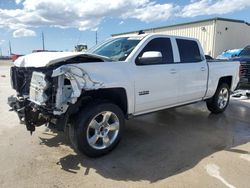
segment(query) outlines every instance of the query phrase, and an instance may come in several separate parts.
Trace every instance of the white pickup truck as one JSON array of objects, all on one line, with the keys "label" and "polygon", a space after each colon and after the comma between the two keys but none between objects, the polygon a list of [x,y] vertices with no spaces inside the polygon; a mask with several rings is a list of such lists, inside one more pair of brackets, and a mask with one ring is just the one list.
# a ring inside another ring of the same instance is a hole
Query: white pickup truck
[{"label": "white pickup truck", "polygon": [[122,135],[125,119],[151,112],[201,101],[206,101],[208,109],[213,113],[220,113],[225,110],[229,102],[230,92],[235,90],[239,80],[239,62],[217,61],[207,62],[200,44],[196,39],[156,34],[140,34],[127,36],[111,38],[85,53],[65,52],[43,52],[31,54],[18,58],[11,69],[11,77],[12,87],[17,91],[17,95],[8,98],[8,102],[12,109],[16,111],[22,123],[24,123],[29,131],[34,131],[36,126],[47,124],[61,130],[69,127],[69,132],[72,143],[77,149],[89,156],[96,157],[111,151],[118,143]]}]

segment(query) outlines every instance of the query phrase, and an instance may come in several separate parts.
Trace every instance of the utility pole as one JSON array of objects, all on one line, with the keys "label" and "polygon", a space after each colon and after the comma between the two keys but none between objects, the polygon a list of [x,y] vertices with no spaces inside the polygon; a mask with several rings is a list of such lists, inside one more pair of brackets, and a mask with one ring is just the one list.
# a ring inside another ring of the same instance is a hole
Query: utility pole
[{"label": "utility pole", "polygon": [[11,54],[9,54],[11,57],[12,53],[11,43],[9,39],[9,53]]},{"label": "utility pole", "polygon": [[44,37],[44,33],[42,31],[42,46],[43,48],[41,49],[45,50]]},{"label": "utility pole", "polygon": [[96,43],[97,45],[98,39],[98,34],[96,30],[95,35]]}]

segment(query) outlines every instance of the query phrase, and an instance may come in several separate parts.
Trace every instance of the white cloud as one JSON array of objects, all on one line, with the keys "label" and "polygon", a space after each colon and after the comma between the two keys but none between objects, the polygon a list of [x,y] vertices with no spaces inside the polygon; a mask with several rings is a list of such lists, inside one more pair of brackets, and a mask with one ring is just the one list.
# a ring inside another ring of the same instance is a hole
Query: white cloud
[{"label": "white cloud", "polygon": [[190,4],[185,6],[179,14],[180,16],[185,17],[193,17],[201,15],[213,15],[215,14],[220,15],[229,13],[241,10],[250,6],[250,0],[200,0],[198,1],[191,1],[191,3]]},{"label": "white cloud", "polygon": [[15,0],[16,4],[20,4],[23,0]]},{"label": "white cloud", "polygon": [[95,31],[95,32],[99,30],[99,28],[97,26],[96,28],[92,28],[91,31]]},{"label": "white cloud", "polygon": [[13,37],[16,38],[25,37],[29,37],[36,36],[36,34],[33,30],[22,28],[18,29],[13,32]]},{"label": "white cloud", "polygon": [[136,19],[143,22],[164,21],[172,17],[193,17],[201,15],[211,15],[215,14],[220,15],[241,10],[250,6],[250,0],[190,0],[189,4],[182,6],[180,6],[174,3],[159,3],[155,0],[79,0],[14,0],[21,8],[14,9],[0,9],[0,28],[5,28],[17,31],[23,28],[27,29],[47,26],[51,27],[68,28],[77,28],[80,30],[95,30],[106,18],[132,19]]},{"label": "white cloud", "polygon": [[177,6],[176,7],[172,4],[156,4],[153,2],[154,3],[149,3],[147,6],[140,8],[135,9],[124,14],[123,17],[124,18],[135,18],[144,22],[150,22],[160,20],[165,20],[169,19],[170,16],[174,15],[175,11],[176,11],[180,8]]},{"label": "white cloud", "polygon": [[119,24],[120,25],[124,24],[124,21],[120,21]]},{"label": "white cloud", "polygon": [[6,41],[4,39],[0,39],[0,45],[1,45]]},{"label": "white cloud", "polygon": [[0,9],[0,27],[6,27],[11,29],[28,28],[46,26],[64,28],[77,28],[80,30],[84,30],[97,28],[102,21],[106,18],[132,18],[147,22],[161,20],[167,20],[173,12],[175,5],[166,3],[162,4],[159,4],[152,0],[104,0],[54,0],[16,0],[17,3],[21,4],[23,8],[19,9]]}]

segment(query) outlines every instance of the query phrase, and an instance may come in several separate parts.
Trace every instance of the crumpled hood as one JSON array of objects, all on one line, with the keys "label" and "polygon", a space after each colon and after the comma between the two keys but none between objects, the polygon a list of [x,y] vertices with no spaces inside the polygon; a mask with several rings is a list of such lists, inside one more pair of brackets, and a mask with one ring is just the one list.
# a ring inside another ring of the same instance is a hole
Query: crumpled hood
[{"label": "crumpled hood", "polygon": [[65,61],[72,58],[79,56],[85,56],[102,59],[103,60],[105,60],[105,58],[101,56],[91,54],[80,52],[36,52],[38,53],[34,53],[19,57],[14,63],[15,66],[20,67],[44,67],[49,66],[62,61]]}]

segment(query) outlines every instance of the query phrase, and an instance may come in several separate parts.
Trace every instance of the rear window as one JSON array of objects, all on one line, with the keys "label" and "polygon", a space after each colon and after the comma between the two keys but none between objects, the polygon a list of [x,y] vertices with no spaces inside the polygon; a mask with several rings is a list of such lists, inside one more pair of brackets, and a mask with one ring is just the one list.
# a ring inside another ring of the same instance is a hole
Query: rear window
[{"label": "rear window", "polygon": [[176,39],[180,55],[180,61],[183,63],[190,63],[203,61],[202,60],[200,52],[199,47],[196,41],[181,39]]}]

